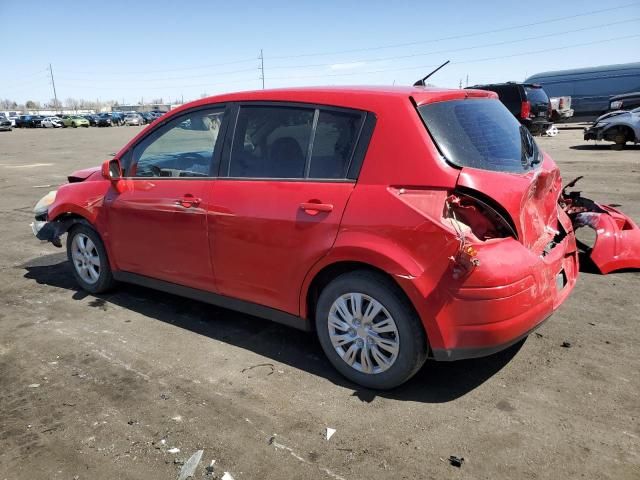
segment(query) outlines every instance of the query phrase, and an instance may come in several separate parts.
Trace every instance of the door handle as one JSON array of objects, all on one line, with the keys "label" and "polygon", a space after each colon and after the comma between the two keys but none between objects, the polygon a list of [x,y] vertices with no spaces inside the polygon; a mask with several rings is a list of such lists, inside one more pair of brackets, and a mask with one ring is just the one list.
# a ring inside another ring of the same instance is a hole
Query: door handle
[{"label": "door handle", "polygon": [[176,204],[181,206],[185,208],[196,207],[201,203],[201,199],[199,198],[193,197],[192,195],[188,194],[183,197],[183,198],[176,201]]},{"label": "door handle", "polygon": [[300,204],[300,208],[310,215],[316,215],[321,212],[330,212],[334,209],[332,204],[328,204],[316,202],[305,202]]}]

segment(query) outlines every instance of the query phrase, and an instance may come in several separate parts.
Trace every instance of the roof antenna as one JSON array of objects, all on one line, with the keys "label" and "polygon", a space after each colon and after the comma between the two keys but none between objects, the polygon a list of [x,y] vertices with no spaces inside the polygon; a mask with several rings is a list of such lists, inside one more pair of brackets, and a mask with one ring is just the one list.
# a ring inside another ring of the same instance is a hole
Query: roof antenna
[{"label": "roof antenna", "polygon": [[449,63],[450,63],[450,60],[448,60],[427,75],[423,78],[417,81],[412,85],[414,86],[425,86],[425,81],[439,70],[445,66]]}]

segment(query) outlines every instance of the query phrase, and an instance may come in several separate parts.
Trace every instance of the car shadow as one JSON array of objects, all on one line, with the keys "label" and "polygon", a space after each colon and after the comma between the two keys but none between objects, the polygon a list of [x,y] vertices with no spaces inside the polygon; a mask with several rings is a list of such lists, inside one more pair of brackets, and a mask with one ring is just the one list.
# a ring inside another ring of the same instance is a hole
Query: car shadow
[{"label": "car shadow", "polygon": [[26,270],[24,277],[43,285],[69,290],[74,301],[89,297],[93,299],[87,304],[93,308],[105,309],[111,304],[126,308],[140,314],[240,348],[246,349],[290,366],[327,379],[339,386],[354,390],[352,395],[364,402],[371,402],[377,397],[406,401],[415,401],[429,403],[442,403],[454,400],[477,388],[507,365],[523,345],[522,341],[503,351],[488,357],[454,362],[437,362],[429,360],[421,370],[407,383],[391,391],[377,391],[365,389],[350,382],[337,373],[325,357],[314,334],[307,333],[262,319],[192,300],[130,284],[119,284],[113,292],[99,295],[92,295],[80,289],[73,278],[70,265],[63,252],[37,258],[20,266]]},{"label": "car shadow", "polygon": [[616,144],[610,143],[600,143],[596,144],[591,143],[587,144],[574,145],[569,147],[570,149],[575,150],[584,151],[582,150],[591,151],[597,151],[601,150],[614,151],[621,151],[632,150],[630,151],[640,150],[640,144],[633,145],[629,144],[625,145],[624,148],[618,149],[611,147]]}]

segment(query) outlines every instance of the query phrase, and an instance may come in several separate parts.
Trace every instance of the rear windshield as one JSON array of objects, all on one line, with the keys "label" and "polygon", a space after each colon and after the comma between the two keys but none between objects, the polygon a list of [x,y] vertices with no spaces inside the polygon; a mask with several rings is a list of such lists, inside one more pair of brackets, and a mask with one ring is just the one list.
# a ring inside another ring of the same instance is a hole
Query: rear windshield
[{"label": "rear windshield", "polygon": [[470,167],[487,170],[510,172],[522,172],[531,169],[541,160],[539,152],[531,135],[504,106],[501,102],[495,99],[466,99],[433,103],[420,106],[418,110],[437,146],[448,162],[460,167]]},{"label": "rear windshield", "polygon": [[525,87],[525,90],[527,98],[530,102],[541,103],[545,103],[549,102],[549,98],[543,88],[529,87]]}]

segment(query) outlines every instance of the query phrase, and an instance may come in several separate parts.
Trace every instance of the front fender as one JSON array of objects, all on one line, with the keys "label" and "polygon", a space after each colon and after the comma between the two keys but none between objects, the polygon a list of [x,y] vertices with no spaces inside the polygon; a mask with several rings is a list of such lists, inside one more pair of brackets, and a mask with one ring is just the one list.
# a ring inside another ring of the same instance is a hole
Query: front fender
[{"label": "front fender", "polygon": [[74,183],[63,185],[57,192],[55,202],[49,207],[48,214],[49,221],[54,221],[63,215],[69,213],[81,216],[94,225],[98,222],[103,206],[104,197],[111,186],[110,181],[103,181]]}]

